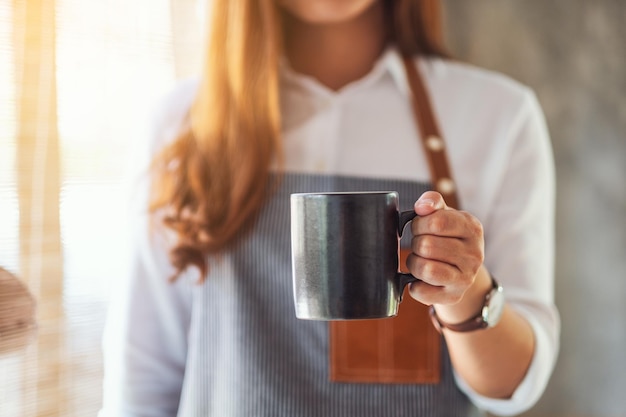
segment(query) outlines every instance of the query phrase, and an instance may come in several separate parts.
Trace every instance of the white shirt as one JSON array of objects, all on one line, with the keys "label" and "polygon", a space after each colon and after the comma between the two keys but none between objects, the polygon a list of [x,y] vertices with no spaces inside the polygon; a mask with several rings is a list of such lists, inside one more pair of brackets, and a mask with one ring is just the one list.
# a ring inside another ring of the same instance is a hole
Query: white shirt
[{"label": "white shirt", "polygon": [[[542,112],[535,96],[529,89],[502,75],[449,60],[418,60],[446,146],[451,169],[457,186],[461,208],[473,214],[482,222],[485,233],[485,265],[504,287],[508,304],[529,322],[535,334],[535,351],[529,371],[510,400],[489,399],[476,393],[457,375],[458,386],[481,408],[497,414],[517,414],[529,408],[540,398],[548,382],[558,355],[560,323],[553,292],[554,270],[554,221],[555,177],[550,140]],[[367,76],[335,92],[311,78],[295,73],[283,61],[282,70],[282,109],[287,171],[413,180],[430,182],[429,171],[409,102],[410,92],[400,54],[390,47]]]},{"label": "white shirt", "polygon": [[[452,61],[418,59],[417,63],[425,81],[446,145],[462,208],[478,218],[485,229],[485,265],[503,286],[509,305],[529,321],[535,335],[535,352],[528,372],[512,397],[506,400],[489,399],[477,394],[457,375],[457,384],[478,407],[496,414],[517,414],[531,407],[544,391],[557,357],[560,325],[553,294],[554,214],[554,170],[549,138],[540,107],[530,90],[503,76]],[[408,86],[400,56],[390,47],[367,76],[334,93],[313,79],[294,73],[284,62],[281,66],[281,99],[286,170],[290,172],[400,179],[429,182],[429,173],[410,106]],[[135,257],[142,257],[145,271],[118,295],[120,300],[146,292],[161,304],[156,307],[134,302],[124,311],[112,307],[104,347],[106,358],[104,407],[101,416],[107,416],[124,394],[117,392],[117,377],[126,371],[122,357],[129,357],[127,342],[115,330],[134,318],[149,315],[158,307],[158,320],[168,337],[160,344],[151,346],[151,358],[163,357],[162,380],[176,384],[182,372],[177,364],[184,364],[185,330],[179,324],[188,313],[185,302],[189,289],[179,281],[173,286],[166,282],[172,268],[165,263],[166,249],[156,241],[140,246]],[[192,82],[183,85],[165,100],[150,128],[147,156],[174,137],[193,99],[198,83]],[[133,327],[133,338],[150,337],[156,331],[147,325]],[[166,400],[155,397],[155,404]]]}]

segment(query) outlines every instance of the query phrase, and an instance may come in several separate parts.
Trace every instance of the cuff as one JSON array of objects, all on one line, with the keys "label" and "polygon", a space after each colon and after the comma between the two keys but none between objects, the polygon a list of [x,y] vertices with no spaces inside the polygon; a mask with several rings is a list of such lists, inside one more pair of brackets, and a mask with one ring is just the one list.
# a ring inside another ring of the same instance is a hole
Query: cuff
[{"label": "cuff", "polygon": [[526,375],[511,397],[507,399],[496,399],[483,396],[477,393],[454,371],[454,375],[457,385],[479,409],[501,416],[509,416],[519,414],[533,407],[541,397],[551,376],[556,360],[558,349],[559,318],[555,310],[552,310],[546,320],[539,320],[545,313],[539,316],[533,308],[516,305],[515,310],[526,318],[533,330],[535,338],[535,348],[532,360]]}]

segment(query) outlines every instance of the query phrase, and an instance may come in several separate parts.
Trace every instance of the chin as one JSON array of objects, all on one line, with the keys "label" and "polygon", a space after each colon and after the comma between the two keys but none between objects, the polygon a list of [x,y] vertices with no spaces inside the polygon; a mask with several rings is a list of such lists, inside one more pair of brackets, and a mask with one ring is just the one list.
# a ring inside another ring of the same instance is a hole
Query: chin
[{"label": "chin", "polygon": [[299,20],[313,24],[328,24],[345,22],[353,19],[359,16],[375,3],[381,0],[277,0],[278,5],[288,13]]}]

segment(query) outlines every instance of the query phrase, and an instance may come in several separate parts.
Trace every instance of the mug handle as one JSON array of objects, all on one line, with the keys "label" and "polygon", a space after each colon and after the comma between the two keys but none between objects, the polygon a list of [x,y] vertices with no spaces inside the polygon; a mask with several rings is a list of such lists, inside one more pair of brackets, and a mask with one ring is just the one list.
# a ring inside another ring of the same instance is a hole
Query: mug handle
[{"label": "mug handle", "polygon": [[[397,278],[399,287],[400,301],[402,300],[402,296],[404,292],[404,288],[410,283],[418,281],[419,279],[409,273],[397,272]],[[409,211],[404,211],[399,214],[398,236],[402,237],[404,229],[408,223],[414,219],[417,215],[415,210],[407,210]]]}]

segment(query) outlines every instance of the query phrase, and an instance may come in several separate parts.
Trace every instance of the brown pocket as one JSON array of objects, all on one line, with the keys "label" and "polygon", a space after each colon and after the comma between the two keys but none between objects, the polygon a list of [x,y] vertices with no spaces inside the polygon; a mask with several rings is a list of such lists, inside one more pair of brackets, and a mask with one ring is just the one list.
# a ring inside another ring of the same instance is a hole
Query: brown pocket
[{"label": "brown pocket", "polygon": [[[431,324],[427,307],[412,299],[406,289],[398,316],[388,319],[352,321],[330,321],[330,380],[335,382],[428,384],[440,382],[440,336]],[[405,264],[407,251],[401,250],[401,265]]]}]

